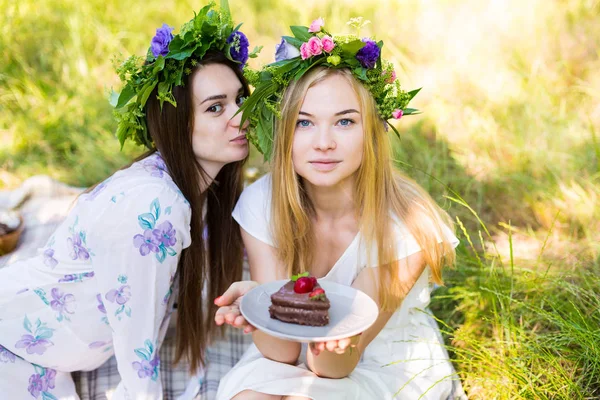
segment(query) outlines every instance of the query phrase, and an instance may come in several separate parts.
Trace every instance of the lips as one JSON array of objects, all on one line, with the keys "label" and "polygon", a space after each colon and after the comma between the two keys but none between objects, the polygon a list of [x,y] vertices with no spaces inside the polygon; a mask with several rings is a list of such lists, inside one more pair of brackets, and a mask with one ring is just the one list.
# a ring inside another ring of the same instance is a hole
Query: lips
[{"label": "lips", "polygon": [[317,160],[309,161],[309,165],[310,164],[316,169],[320,171],[328,171],[332,170],[337,167],[337,165],[342,162],[341,161],[329,159],[319,159]]},{"label": "lips", "polygon": [[245,133],[242,134],[230,140],[230,142],[243,142],[247,141]]}]

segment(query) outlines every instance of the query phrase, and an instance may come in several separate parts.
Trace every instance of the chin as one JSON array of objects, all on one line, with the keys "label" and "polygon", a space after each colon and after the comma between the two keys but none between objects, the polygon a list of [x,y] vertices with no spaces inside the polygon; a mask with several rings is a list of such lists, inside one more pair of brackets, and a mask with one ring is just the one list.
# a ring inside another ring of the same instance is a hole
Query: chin
[{"label": "chin", "polygon": [[231,152],[230,157],[228,157],[229,161],[227,162],[235,162],[240,161],[244,159],[248,156],[249,152],[249,149],[247,145],[243,147],[241,147]]},{"label": "chin", "polygon": [[311,172],[307,174],[301,175],[304,180],[312,185],[319,187],[333,187],[341,183],[346,180],[348,176],[337,173],[319,173]]}]

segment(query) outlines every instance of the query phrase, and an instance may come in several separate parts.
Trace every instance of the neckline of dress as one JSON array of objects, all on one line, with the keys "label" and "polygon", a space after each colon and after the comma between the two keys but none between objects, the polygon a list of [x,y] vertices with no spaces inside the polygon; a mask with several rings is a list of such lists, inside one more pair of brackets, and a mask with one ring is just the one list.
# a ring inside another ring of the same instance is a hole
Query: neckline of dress
[{"label": "neckline of dress", "polygon": [[353,247],[355,247],[360,237],[360,230],[359,230],[352,241],[351,242],[331,268],[327,273],[326,275],[319,279],[328,279],[333,272],[341,263],[348,255]]}]

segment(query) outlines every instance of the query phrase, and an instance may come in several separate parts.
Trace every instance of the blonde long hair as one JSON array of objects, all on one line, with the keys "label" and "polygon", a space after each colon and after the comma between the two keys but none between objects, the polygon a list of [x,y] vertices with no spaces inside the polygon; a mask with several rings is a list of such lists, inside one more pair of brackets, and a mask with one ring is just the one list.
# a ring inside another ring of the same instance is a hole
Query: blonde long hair
[{"label": "blonde long hair", "polygon": [[442,232],[443,223],[452,228],[452,220],[416,182],[393,167],[389,137],[377,112],[377,107],[371,94],[347,69],[336,69],[317,67],[289,85],[282,100],[282,117],[276,125],[272,174],[272,209],[273,235],[279,259],[288,267],[289,275],[309,270],[313,260],[314,236],[311,219],[314,214],[314,208],[303,186],[302,180],[294,171],[292,160],[292,144],[297,120],[305,95],[309,88],[329,77],[338,74],[349,82],[359,99],[364,130],[363,159],[358,171],[354,192],[354,199],[359,228],[367,249],[377,248],[377,262],[379,274],[379,303],[383,310],[392,311],[397,308],[410,288],[407,282],[401,282],[395,239],[393,233],[394,221],[390,214],[394,214],[406,227],[423,250],[424,260],[431,270],[433,281],[442,285],[441,271],[444,264],[454,263],[455,251]]}]

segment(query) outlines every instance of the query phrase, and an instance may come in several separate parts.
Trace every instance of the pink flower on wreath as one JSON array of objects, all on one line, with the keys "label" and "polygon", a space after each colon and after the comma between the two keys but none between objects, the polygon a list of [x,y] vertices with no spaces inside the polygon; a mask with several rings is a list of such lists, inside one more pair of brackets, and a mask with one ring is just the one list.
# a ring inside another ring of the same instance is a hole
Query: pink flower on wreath
[{"label": "pink flower on wreath", "polygon": [[400,119],[403,115],[403,110],[401,109],[397,109],[392,112],[393,119]]},{"label": "pink flower on wreath", "polygon": [[[391,71],[391,75],[386,81],[386,83],[390,84],[394,82],[395,81],[397,77],[396,76],[395,70],[393,70]],[[384,74],[388,73],[390,71],[385,71]]]},{"label": "pink flower on wreath", "polygon": [[320,32],[323,25],[324,25],[324,21],[322,17],[318,17],[320,18],[314,20],[311,24],[308,30],[308,32],[313,33]]},{"label": "pink flower on wreath", "polygon": [[325,52],[329,53],[334,49],[335,45],[332,37],[328,36],[323,36],[325,37],[321,38],[322,47]]},{"label": "pink flower on wreath", "polygon": [[312,55],[308,46],[308,42],[307,44],[306,42],[302,44],[300,48],[301,58],[304,60],[311,57]]},{"label": "pink flower on wreath", "polygon": [[310,54],[314,56],[322,54],[323,47],[322,40],[315,36],[312,36],[307,43]]}]

